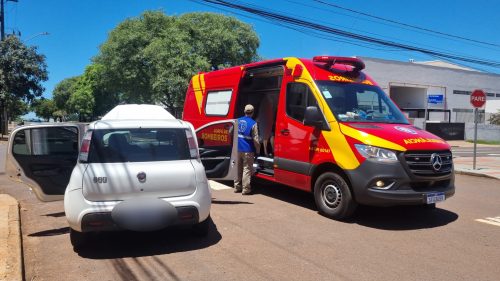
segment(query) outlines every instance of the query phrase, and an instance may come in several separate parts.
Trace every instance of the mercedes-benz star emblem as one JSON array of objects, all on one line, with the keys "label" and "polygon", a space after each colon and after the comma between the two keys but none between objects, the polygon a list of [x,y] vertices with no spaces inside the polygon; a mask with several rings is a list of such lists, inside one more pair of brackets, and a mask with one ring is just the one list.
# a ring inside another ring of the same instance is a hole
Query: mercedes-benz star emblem
[{"label": "mercedes-benz star emblem", "polygon": [[139,181],[140,182],[142,183],[146,181],[146,173],[144,172],[139,172],[137,175],[137,177]]},{"label": "mercedes-benz star emblem", "polygon": [[432,166],[434,170],[435,171],[439,171],[441,169],[442,165],[443,164],[442,159],[440,155],[436,153],[433,153],[431,156],[430,161]]}]

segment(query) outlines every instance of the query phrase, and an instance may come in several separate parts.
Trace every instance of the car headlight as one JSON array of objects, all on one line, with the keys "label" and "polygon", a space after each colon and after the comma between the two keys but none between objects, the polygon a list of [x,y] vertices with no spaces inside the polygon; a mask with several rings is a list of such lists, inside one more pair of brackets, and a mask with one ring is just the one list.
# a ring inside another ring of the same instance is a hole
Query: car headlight
[{"label": "car headlight", "polygon": [[371,159],[382,162],[397,162],[398,160],[396,155],[393,151],[373,146],[369,145],[359,144],[355,144],[355,146],[359,153],[364,157],[368,159]]}]

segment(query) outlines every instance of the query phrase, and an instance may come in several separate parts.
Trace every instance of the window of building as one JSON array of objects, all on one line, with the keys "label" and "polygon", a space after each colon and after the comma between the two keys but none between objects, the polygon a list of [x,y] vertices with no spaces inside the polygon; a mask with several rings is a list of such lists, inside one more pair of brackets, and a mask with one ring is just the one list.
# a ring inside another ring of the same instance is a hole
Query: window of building
[{"label": "window of building", "polygon": [[229,107],[232,95],[232,90],[222,90],[220,91],[216,91],[208,92],[205,110],[206,115],[219,116],[224,116],[228,115]]},{"label": "window of building", "polygon": [[453,89],[453,94],[467,95],[471,95],[472,92],[470,91],[454,90]]}]

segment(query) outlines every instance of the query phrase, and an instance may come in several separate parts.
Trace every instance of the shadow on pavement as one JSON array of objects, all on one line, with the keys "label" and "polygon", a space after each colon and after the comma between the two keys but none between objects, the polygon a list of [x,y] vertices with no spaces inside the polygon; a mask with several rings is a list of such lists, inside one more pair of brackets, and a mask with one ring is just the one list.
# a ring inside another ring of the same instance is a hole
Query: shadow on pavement
[{"label": "shadow on pavement", "polygon": [[61,235],[69,233],[70,230],[69,227],[63,227],[63,228],[47,230],[42,231],[30,234],[27,235],[30,237],[41,237],[50,236]]},{"label": "shadow on pavement", "polygon": [[233,201],[223,200],[219,200],[212,198],[212,204],[229,205],[246,204],[254,204],[254,203],[243,201]]},{"label": "shadow on pavement", "polygon": [[[364,206],[359,206],[353,217],[345,223],[355,223],[363,226],[387,230],[409,230],[431,228],[443,226],[452,222],[458,219],[458,214],[444,209],[437,208],[433,210],[426,209],[421,206],[376,207]],[[314,200],[313,195],[309,193],[284,186],[279,184],[265,183],[258,182],[255,186],[255,193],[261,194],[279,200],[305,208],[312,210],[317,211]]]},{"label": "shadow on pavement", "polygon": [[41,216],[54,217],[63,217],[65,216],[65,212],[55,212],[57,213],[52,213],[43,215]]},{"label": "shadow on pavement", "polygon": [[174,227],[159,231],[153,232],[135,232],[125,231],[111,232],[95,233],[95,235],[91,235],[85,245],[77,253],[82,257],[92,259],[112,259],[130,257],[138,257],[167,254],[178,252],[192,251],[209,247],[218,243],[222,237],[215,224],[211,222],[209,234],[205,237],[198,237],[192,234],[190,227]]},{"label": "shadow on pavement", "polygon": [[368,227],[386,230],[410,230],[431,228],[444,226],[457,220],[459,216],[455,213],[444,209],[437,208],[433,210],[424,209],[423,206],[411,206],[385,207],[376,207],[360,206],[355,215],[349,222]]}]

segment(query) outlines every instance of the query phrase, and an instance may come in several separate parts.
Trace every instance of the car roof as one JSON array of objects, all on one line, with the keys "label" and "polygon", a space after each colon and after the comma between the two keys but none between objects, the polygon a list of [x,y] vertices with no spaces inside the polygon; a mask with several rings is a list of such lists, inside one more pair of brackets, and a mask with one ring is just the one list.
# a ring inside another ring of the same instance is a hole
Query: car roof
[{"label": "car roof", "polygon": [[176,119],[171,120],[101,120],[93,122],[89,125],[89,129],[122,129],[126,128],[129,129],[152,128],[189,128],[186,122]]},{"label": "car roof", "polygon": [[161,106],[148,104],[127,104],[123,105],[118,105],[101,118],[101,120],[175,120],[176,118]]}]

